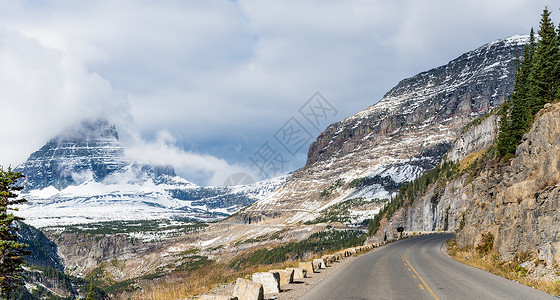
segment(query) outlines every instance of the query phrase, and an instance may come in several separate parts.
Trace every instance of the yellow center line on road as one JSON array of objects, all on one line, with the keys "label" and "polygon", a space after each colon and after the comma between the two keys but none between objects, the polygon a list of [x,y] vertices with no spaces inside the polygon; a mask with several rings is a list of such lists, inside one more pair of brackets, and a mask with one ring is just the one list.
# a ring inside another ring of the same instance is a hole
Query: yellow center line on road
[{"label": "yellow center line on road", "polygon": [[424,289],[424,288],[420,283],[419,286],[423,291]]},{"label": "yellow center line on road", "polygon": [[[439,299],[432,290],[426,283],[423,278],[419,275],[410,263],[406,258],[406,254],[408,250],[416,246],[416,245],[422,241],[419,242],[413,245],[409,248],[407,248],[403,254],[403,257],[406,262],[410,267],[414,273],[421,281],[426,288],[434,298],[435,300],[439,300]],[[423,290],[425,289],[421,286],[423,285],[418,285],[423,289]]]}]

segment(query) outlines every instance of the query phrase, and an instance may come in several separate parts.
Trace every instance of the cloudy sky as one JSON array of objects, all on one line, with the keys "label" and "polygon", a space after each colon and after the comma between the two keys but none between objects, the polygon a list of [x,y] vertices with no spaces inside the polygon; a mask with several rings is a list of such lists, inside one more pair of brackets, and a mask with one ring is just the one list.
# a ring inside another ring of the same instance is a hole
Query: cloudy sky
[{"label": "cloudy sky", "polygon": [[[287,149],[278,144],[277,133],[288,124],[299,124],[314,139],[327,124],[338,121],[375,103],[401,79],[446,63],[465,52],[495,40],[517,34],[526,34],[532,26],[536,27],[543,8],[547,4],[556,23],[560,18],[559,1],[482,0],[466,1],[432,0],[388,1],[378,0],[346,1],[178,0],[174,1],[122,0],[79,1],[63,0],[33,0],[23,1],[1,0],[0,6],[0,165],[17,165],[57,133],[83,119],[108,116],[115,120],[129,155],[141,161],[173,164],[179,174],[198,184],[221,184],[231,173],[246,172],[257,178],[265,176],[253,161],[264,148],[283,155],[282,167],[273,171],[279,173],[297,169],[305,163],[309,139],[302,140],[302,147]],[[331,106],[322,123],[315,128],[298,112],[317,91]]]}]

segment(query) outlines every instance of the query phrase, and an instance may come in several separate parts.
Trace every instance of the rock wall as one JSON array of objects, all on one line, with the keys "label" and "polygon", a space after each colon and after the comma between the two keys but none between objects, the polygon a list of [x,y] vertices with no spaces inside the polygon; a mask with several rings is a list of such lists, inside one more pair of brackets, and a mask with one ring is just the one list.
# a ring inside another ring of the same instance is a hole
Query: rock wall
[{"label": "rock wall", "polygon": [[145,254],[150,251],[157,248],[157,243],[143,243],[139,241],[132,240],[125,235],[115,234],[99,235],[93,234],[63,233],[59,234],[52,232],[47,232],[47,234],[58,246],[58,253],[64,264],[66,272],[72,275],[84,275],[101,264],[113,260],[129,260]]},{"label": "rock wall", "polygon": [[516,155],[511,164],[500,169],[490,170],[487,183],[476,190],[479,194],[479,205],[474,205],[465,213],[466,224],[464,230],[459,231],[458,240],[462,245],[476,243],[482,231],[492,232],[496,238],[495,247],[499,252],[509,257],[519,251],[537,252],[539,259],[549,262],[560,260],[560,216],[559,212],[560,192],[560,119],[560,104],[556,103],[542,110],[537,116],[532,128],[525,136],[521,145],[517,147]]},{"label": "rock wall", "polygon": [[454,162],[458,162],[471,153],[479,151],[484,149],[491,145],[497,137],[498,117],[495,113],[488,116],[488,117],[481,119],[480,123],[462,132],[447,155],[447,159]]},{"label": "rock wall", "polygon": [[[407,231],[440,230],[457,230],[457,241],[462,246],[478,244],[482,232],[490,232],[495,236],[494,247],[505,259],[511,259],[517,252],[531,252],[548,263],[560,260],[560,216],[559,212],[560,194],[560,119],[560,102],[544,109],[537,115],[536,120],[518,148],[514,159],[506,164],[495,161],[488,162],[481,173],[473,178],[467,173],[448,182],[444,189],[433,184],[424,196],[416,200],[412,206],[405,206],[396,212],[372,240],[379,240],[385,237],[392,238],[398,226],[404,226]],[[474,140],[484,140],[476,137],[476,132],[485,135],[488,131],[474,126],[464,136]],[[469,154],[468,151],[456,151],[456,157],[463,157]],[[459,139],[455,145],[461,147],[463,142]],[[477,147],[472,147],[472,151],[476,151]],[[478,126],[485,127],[484,122]]]}]

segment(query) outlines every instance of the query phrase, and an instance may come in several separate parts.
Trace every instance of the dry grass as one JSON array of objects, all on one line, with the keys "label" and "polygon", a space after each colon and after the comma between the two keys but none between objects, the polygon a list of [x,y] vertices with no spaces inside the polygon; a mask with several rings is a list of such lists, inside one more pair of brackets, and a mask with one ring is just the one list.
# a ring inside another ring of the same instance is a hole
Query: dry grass
[{"label": "dry grass", "polygon": [[[234,283],[237,278],[245,278],[249,279],[252,274],[256,272],[266,272],[273,269],[282,269],[290,267],[297,267],[300,262],[296,260],[290,260],[280,263],[246,267],[241,270],[231,269],[226,262],[219,263],[213,262],[211,264],[192,271],[173,272],[163,277],[150,280],[142,280],[137,283],[142,288],[132,293],[125,293],[118,295],[117,299],[147,300],[198,299],[197,295],[207,293],[220,285]],[[322,255],[318,253],[314,253],[309,259],[318,258]],[[331,254],[337,251],[332,251]]]},{"label": "dry grass", "polygon": [[233,283],[237,277],[248,278],[252,273],[259,272],[264,272],[273,269],[281,269],[289,267],[294,267],[299,263],[294,261],[284,263],[248,268],[241,271],[236,271],[223,264],[214,264],[189,272],[176,272],[164,277],[148,281],[148,280],[138,283],[143,289],[132,293],[121,294],[118,299],[151,300],[190,299],[196,299],[196,295],[206,293],[221,284]]},{"label": "dry grass", "polygon": [[508,279],[513,280],[525,285],[530,286],[553,295],[560,296],[560,282],[553,282],[536,279],[530,275],[528,270],[520,266],[521,263],[531,259],[532,255],[529,253],[520,253],[511,261],[502,261],[499,254],[492,249],[484,256],[473,247],[459,248],[455,240],[453,239],[448,242],[448,252],[451,257],[458,261]]},{"label": "dry grass", "polygon": [[469,167],[471,165],[480,157],[486,153],[487,149],[483,149],[476,152],[474,152],[468,155],[459,162],[459,171],[463,171]]}]

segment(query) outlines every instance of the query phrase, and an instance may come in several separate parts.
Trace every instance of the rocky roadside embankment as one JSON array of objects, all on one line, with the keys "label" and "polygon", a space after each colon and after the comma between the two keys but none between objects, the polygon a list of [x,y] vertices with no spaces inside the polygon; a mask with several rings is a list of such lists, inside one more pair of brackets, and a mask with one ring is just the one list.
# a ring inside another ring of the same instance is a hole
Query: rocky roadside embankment
[{"label": "rocky roadside embankment", "polygon": [[493,235],[493,250],[500,254],[501,261],[509,261],[521,255],[533,261],[537,261],[550,267],[550,274],[537,276],[549,280],[558,280],[558,262],[560,258],[560,217],[558,213],[560,200],[560,102],[546,107],[538,113],[532,126],[517,149],[515,157],[506,163],[492,159],[476,161],[490,152],[480,147],[489,144],[490,140],[480,137],[495,135],[497,122],[491,120],[472,127],[455,144],[453,149],[477,141],[481,141],[479,145],[468,151],[451,150],[449,158],[455,158],[459,163],[459,175],[444,184],[432,184],[424,195],[416,199],[412,205],[405,205],[394,214],[390,221],[384,223],[376,236],[369,241],[382,240],[386,235],[390,240],[394,235],[397,227],[403,226],[407,231],[424,230],[457,230],[457,244],[462,247],[479,245],[483,232]]}]

